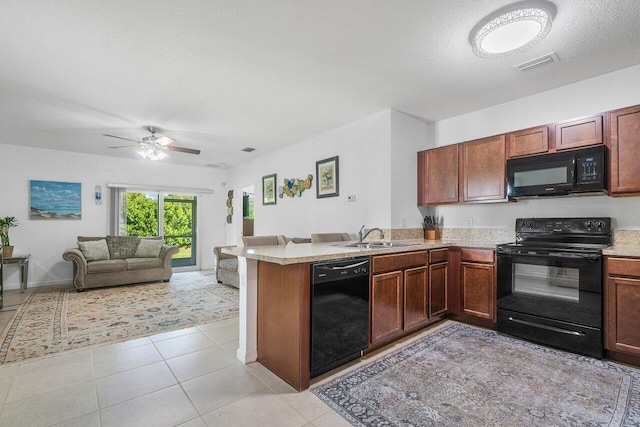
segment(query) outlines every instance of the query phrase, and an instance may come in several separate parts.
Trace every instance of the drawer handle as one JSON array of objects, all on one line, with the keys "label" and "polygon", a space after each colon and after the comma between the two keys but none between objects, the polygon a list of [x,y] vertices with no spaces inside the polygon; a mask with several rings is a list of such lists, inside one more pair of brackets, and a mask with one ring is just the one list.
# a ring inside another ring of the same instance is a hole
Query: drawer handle
[{"label": "drawer handle", "polygon": [[573,331],[565,329],[542,324],[518,319],[513,319],[515,318],[508,316],[508,320],[513,322],[527,325],[557,332],[570,335],[581,336],[587,335],[581,331]]}]

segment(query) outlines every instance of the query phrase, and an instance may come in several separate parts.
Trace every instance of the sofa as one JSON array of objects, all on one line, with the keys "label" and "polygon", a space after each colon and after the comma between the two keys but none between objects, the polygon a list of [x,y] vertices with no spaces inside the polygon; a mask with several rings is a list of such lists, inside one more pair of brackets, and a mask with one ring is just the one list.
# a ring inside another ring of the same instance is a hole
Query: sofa
[{"label": "sofa", "polygon": [[[222,248],[234,247],[236,246],[220,246],[214,248],[214,254],[216,258],[216,278],[218,282],[238,288],[239,286],[238,260],[236,256],[222,253]],[[274,245],[294,243],[294,244],[305,243],[311,243],[311,238],[301,238],[297,237],[291,238],[287,238],[283,236],[252,236],[250,237],[241,237],[239,246],[257,246]]]},{"label": "sofa", "polygon": [[171,258],[179,251],[178,247],[164,244],[160,238],[144,238],[128,236],[85,237],[77,236],[78,247],[66,250],[62,255],[63,259],[73,263],[73,283],[77,291],[81,292],[87,289],[154,281],[169,281],[172,275]]}]

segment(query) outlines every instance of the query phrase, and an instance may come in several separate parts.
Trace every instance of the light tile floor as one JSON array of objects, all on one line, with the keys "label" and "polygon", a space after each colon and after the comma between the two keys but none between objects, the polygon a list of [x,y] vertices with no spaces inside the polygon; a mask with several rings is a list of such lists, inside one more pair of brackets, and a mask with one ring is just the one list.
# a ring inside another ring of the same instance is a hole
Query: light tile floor
[{"label": "light tile floor", "polygon": [[[238,319],[234,318],[209,324],[79,351],[63,353],[52,357],[0,367],[0,426],[80,426],[84,427],[109,426],[297,426],[338,427],[351,425],[309,391],[298,392],[258,363],[242,364],[235,356],[238,343]],[[406,343],[405,339],[382,351],[351,364],[350,370]],[[346,372],[341,369],[313,380],[311,385]],[[19,294],[8,297],[18,300],[26,295]]]},{"label": "light tile floor", "polygon": [[[238,341],[238,318],[218,322],[129,341],[61,354],[51,357],[0,367],[0,426],[154,426],[349,426],[347,422],[308,391],[299,393],[258,363],[243,365],[235,356]],[[27,294],[12,295],[10,290],[5,297],[5,310],[8,302],[18,301]],[[4,328],[12,316],[4,310],[0,315],[0,328]]]}]

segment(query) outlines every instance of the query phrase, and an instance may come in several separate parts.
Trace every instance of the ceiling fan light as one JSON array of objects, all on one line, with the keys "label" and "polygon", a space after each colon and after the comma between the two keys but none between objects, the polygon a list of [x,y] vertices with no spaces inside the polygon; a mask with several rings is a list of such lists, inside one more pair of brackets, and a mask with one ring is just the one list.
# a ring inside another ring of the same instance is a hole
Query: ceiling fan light
[{"label": "ceiling fan light", "polygon": [[165,159],[168,155],[163,151],[159,150],[150,156],[149,155],[149,159],[153,161],[157,161]]},{"label": "ceiling fan light", "polygon": [[552,20],[555,12],[555,6],[551,3],[544,1],[537,2],[523,1],[505,7],[487,16],[474,27],[469,37],[473,52],[479,57],[488,58],[499,58],[525,50],[541,40],[550,32]]}]

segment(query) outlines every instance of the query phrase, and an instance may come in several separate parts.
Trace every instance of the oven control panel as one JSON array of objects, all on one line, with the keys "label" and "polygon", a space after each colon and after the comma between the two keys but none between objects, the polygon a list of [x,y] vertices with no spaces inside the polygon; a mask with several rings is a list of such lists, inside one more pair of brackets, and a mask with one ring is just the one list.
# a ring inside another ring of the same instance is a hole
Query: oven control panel
[{"label": "oven control panel", "polygon": [[516,233],[552,233],[575,234],[609,234],[611,231],[611,218],[605,217],[596,217],[592,218],[520,218],[516,220]]}]

